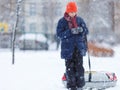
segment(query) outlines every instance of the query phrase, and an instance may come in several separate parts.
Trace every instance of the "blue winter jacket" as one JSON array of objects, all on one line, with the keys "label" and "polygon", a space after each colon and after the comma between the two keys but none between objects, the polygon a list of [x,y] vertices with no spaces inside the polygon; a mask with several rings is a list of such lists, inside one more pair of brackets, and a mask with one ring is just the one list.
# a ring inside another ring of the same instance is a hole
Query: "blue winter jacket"
[{"label": "blue winter jacket", "polygon": [[87,49],[86,40],[86,35],[88,34],[88,30],[85,23],[82,18],[77,16],[76,18],[77,24],[79,27],[82,27],[83,31],[82,33],[76,34],[72,34],[70,29],[69,28],[68,23],[66,19],[64,17],[59,20],[57,27],[57,35],[61,40],[61,58],[64,59],[72,59],[73,51],[74,53],[74,48],[77,47],[79,51],[80,55],[85,56],[86,54]]}]

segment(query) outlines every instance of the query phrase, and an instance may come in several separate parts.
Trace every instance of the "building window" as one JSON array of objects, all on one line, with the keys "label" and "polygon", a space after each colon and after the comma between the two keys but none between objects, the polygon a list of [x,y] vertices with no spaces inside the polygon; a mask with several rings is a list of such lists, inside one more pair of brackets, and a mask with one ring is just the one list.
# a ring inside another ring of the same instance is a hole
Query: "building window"
[{"label": "building window", "polygon": [[48,25],[45,24],[47,23],[42,23],[42,29],[46,34],[48,30]]},{"label": "building window", "polygon": [[35,33],[36,31],[36,23],[31,23],[29,27],[30,27],[30,32]]},{"label": "building window", "polygon": [[36,3],[30,3],[29,12],[31,16],[35,16],[36,14]]}]

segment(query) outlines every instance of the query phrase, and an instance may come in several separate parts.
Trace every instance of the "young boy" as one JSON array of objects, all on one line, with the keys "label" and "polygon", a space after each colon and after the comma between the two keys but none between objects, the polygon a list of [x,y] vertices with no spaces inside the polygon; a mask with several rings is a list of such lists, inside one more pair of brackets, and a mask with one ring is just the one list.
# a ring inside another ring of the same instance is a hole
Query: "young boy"
[{"label": "young boy", "polygon": [[69,2],[66,7],[66,10],[64,14],[64,17],[61,18],[58,23],[57,28],[57,35],[61,40],[61,58],[64,59],[65,59],[66,72],[67,82],[67,86],[68,90],[77,90],[79,87],[80,89],[85,85],[84,74],[83,60],[83,56],[87,55],[86,54],[87,49],[86,40],[86,35],[88,34],[88,30],[84,21],[82,18],[77,16],[77,6],[75,2]]}]

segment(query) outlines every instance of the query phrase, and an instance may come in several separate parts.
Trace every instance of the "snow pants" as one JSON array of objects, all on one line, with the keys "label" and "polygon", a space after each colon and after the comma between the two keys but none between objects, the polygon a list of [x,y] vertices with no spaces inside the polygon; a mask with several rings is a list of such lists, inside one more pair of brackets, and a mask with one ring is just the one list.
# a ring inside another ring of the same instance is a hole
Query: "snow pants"
[{"label": "snow pants", "polygon": [[75,48],[72,59],[65,60],[66,72],[67,84],[67,88],[71,88],[76,87],[80,88],[84,86],[85,84],[84,73],[83,60],[83,56],[79,55],[77,48],[76,50]]}]

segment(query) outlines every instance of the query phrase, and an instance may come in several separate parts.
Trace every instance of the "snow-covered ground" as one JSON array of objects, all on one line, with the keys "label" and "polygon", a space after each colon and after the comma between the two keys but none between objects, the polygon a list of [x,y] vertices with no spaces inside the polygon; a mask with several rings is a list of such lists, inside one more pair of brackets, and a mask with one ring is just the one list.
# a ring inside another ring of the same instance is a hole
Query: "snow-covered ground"
[{"label": "snow-covered ground", "polygon": [[[47,51],[22,51],[16,50],[15,57],[15,65],[12,65],[12,55],[11,51],[7,50],[0,50],[0,90],[67,90],[62,84],[61,82],[61,78],[64,72],[65,68],[64,64],[64,60],[61,60],[60,57],[60,50],[56,51],[55,50]],[[115,72],[118,78],[117,86],[106,90],[120,90],[120,50],[120,46],[116,46],[118,47],[114,47],[115,52],[115,56],[111,58],[101,58],[91,57],[92,69],[92,70],[99,71],[106,71]],[[88,56],[84,57],[84,66],[87,71],[88,69],[88,61],[87,57]]]}]

